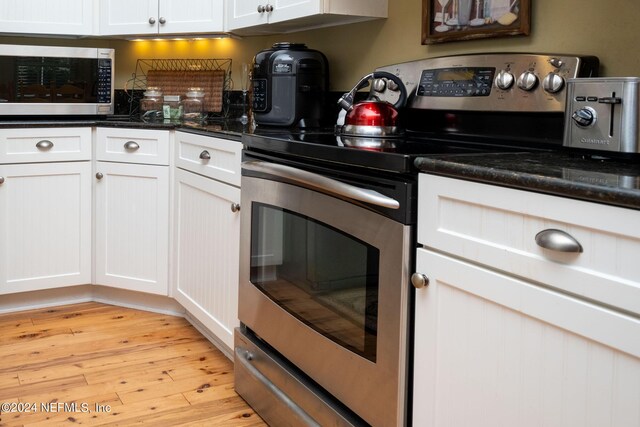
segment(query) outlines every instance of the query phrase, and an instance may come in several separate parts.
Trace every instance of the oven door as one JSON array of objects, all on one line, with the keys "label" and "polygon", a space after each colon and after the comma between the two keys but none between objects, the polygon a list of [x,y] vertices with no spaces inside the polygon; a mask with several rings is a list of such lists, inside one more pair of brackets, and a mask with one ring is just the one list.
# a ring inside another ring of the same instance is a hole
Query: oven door
[{"label": "oven door", "polygon": [[387,426],[404,425],[405,416],[407,338],[409,301],[409,278],[411,228],[369,208],[374,205],[390,209],[398,208],[398,202],[381,194],[293,167],[261,161],[250,161],[243,164],[242,190],[241,261],[239,305],[239,320],[285,358],[368,423]]}]

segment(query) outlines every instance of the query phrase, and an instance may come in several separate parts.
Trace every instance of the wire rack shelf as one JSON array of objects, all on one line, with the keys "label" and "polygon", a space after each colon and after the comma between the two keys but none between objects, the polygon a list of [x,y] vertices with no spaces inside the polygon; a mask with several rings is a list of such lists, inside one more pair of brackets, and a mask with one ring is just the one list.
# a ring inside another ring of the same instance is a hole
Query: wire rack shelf
[{"label": "wire rack shelf", "polygon": [[140,101],[149,83],[156,84],[159,80],[162,86],[166,86],[162,92],[166,95],[182,95],[186,87],[204,85],[206,90],[208,84],[211,88],[205,100],[210,107],[208,113],[209,118],[227,118],[229,113],[230,97],[233,86],[231,75],[232,60],[228,58],[222,59],[137,59],[135,72],[127,83],[125,90],[129,100],[129,115],[133,120],[140,117]]}]

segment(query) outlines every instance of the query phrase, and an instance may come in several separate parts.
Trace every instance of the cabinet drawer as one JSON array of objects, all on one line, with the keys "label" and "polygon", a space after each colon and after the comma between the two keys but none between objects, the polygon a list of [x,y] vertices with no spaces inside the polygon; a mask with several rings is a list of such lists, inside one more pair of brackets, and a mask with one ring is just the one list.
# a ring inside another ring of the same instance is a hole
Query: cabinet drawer
[{"label": "cabinet drawer", "polygon": [[86,160],[91,160],[91,127],[71,128],[61,127],[59,128],[40,128],[0,129],[0,163],[29,163]]},{"label": "cabinet drawer", "polygon": [[240,187],[241,174],[241,154],[242,146],[241,142],[181,132],[176,132],[176,166],[184,169]]},{"label": "cabinet drawer", "polygon": [[169,131],[159,130],[123,129],[115,128],[97,128],[96,159],[100,161],[107,161],[133,163],[157,165],[169,165]]},{"label": "cabinet drawer", "polygon": [[[418,243],[442,251],[522,277],[580,296],[640,315],[640,263],[637,258],[640,253],[640,211],[454,179],[421,174],[419,184]],[[565,252],[541,247],[536,242],[536,235],[544,231],[558,235],[556,230],[566,233],[581,245],[583,252]]]}]

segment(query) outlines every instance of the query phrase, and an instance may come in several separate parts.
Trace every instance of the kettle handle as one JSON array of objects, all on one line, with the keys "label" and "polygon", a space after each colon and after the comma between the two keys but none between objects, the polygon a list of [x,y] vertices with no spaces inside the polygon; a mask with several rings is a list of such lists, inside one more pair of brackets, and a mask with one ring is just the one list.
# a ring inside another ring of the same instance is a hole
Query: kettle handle
[{"label": "kettle handle", "polygon": [[[397,109],[401,108],[405,106],[407,101],[407,93],[406,88],[400,77],[391,73],[384,71],[374,71],[371,75],[371,79],[381,78],[385,78],[394,81],[397,85],[399,89],[400,93],[398,100],[394,103],[394,107]],[[372,88],[373,91],[373,85]]]},{"label": "kettle handle", "polygon": [[407,93],[406,88],[400,77],[385,71],[376,71],[361,78],[354,88],[350,91],[342,96],[338,102],[339,106],[346,111],[348,111],[352,109],[354,103],[355,93],[368,85],[370,80],[378,78],[386,78],[392,80],[397,84],[400,91],[399,99],[393,105],[396,109],[404,107],[407,100]]}]

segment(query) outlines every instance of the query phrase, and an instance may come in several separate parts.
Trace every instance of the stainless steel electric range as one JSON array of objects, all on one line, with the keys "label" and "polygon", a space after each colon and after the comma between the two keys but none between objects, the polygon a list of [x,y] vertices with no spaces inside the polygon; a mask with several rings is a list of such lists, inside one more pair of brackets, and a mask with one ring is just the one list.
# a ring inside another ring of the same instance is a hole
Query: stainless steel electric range
[{"label": "stainless steel electric range", "polygon": [[[427,59],[380,68],[401,78],[408,92],[408,102],[399,114],[405,134],[391,138],[355,138],[321,130],[294,130],[261,128],[243,137],[241,262],[239,304],[240,328],[235,331],[235,389],[272,426],[372,425],[377,426],[410,426],[411,336],[412,289],[409,278],[414,264],[417,185],[416,158],[436,154],[469,154],[558,149],[562,143],[565,102],[565,79],[595,75],[599,66],[597,58],[560,55],[484,54]],[[394,103],[398,96],[392,84],[373,84],[369,96]]]}]

